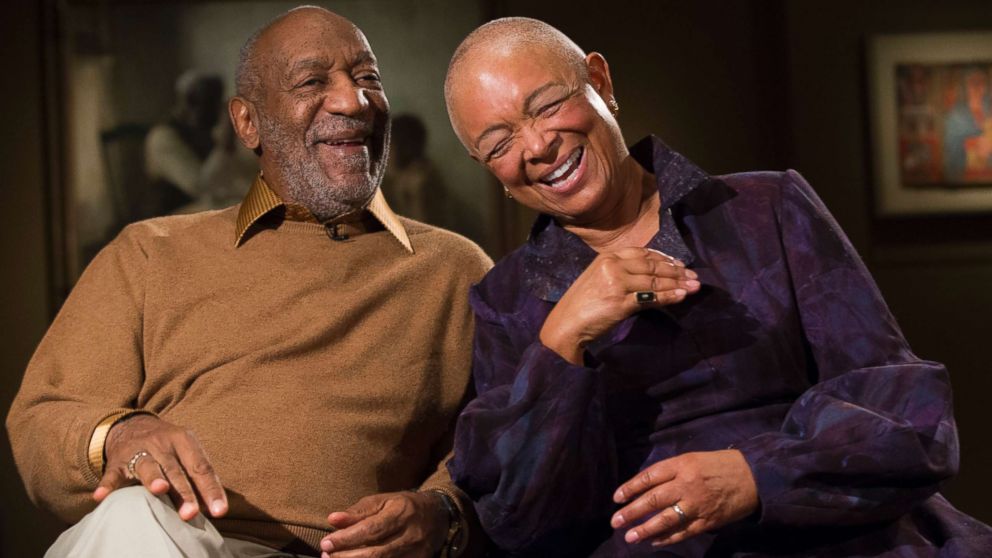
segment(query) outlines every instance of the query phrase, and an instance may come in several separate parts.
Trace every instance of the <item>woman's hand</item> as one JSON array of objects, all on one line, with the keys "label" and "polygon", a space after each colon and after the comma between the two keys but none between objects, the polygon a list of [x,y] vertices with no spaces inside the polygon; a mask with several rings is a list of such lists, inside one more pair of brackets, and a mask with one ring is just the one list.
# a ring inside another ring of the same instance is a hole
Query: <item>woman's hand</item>
[{"label": "woman's hand", "polygon": [[[686,268],[683,263],[655,250],[644,248],[626,248],[616,252],[600,254],[575,281],[547,317],[540,333],[540,342],[574,364],[581,364],[584,347],[624,319],[640,310],[660,307],[682,301],[687,294],[697,292],[700,287],[696,273]],[[651,302],[637,302],[637,292],[654,292],[655,300]]]},{"label": "woman's hand", "polygon": [[629,544],[651,540],[652,547],[672,544],[747,517],[758,508],[757,488],[749,466],[739,450],[722,450],[718,451],[688,453],[655,463],[638,474],[616,491],[613,498],[618,504],[634,500],[614,514],[610,525],[616,530],[649,518],[626,532],[625,539]]}]

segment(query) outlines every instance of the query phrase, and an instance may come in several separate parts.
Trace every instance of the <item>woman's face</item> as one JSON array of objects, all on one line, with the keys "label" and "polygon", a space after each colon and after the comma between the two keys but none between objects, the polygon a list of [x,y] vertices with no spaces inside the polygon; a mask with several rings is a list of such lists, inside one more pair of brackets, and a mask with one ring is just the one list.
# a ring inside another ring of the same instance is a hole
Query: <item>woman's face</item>
[{"label": "woman's face", "polygon": [[567,224],[592,223],[613,208],[623,194],[622,162],[629,156],[619,128],[605,102],[613,96],[606,61],[596,53],[587,56],[588,79],[571,66],[547,54],[518,51],[514,53],[476,53],[459,68],[453,77],[449,105],[453,126],[472,157],[486,166],[519,202],[538,211],[550,214]]}]

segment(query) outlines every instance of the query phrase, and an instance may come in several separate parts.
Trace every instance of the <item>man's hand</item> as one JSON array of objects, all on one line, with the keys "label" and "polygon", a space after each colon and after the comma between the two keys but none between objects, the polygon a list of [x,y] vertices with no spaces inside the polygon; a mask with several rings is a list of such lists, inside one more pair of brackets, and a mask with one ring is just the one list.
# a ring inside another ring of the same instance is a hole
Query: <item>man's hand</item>
[{"label": "man's hand", "polygon": [[373,495],[363,498],[343,512],[333,512],[328,517],[328,523],[337,530],[321,540],[322,558],[341,558],[432,557],[445,542],[449,520],[448,513],[437,494],[426,492],[397,492]]},{"label": "man's hand", "polygon": [[[169,493],[177,507],[180,517],[187,521],[196,516],[200,510],[197,498],[197,492],[214,517],[223,516],[229,508],[223,487],[208,458],[193,433],[151,415],[135,415],[115,424],[108,434],[105,445],[106,465],[105,472],[92,497],[99,503],[115,489],[139,482],[152,493],[158,495]],[[144,451],[148,456],[140,457],[134,464],[135,479],[129,479],[127,468],[130,460]]]},{"label": "man's hand", "polygon": [[[655,463],[639,473],[615,492],[614,499],[617,503],[626,503],[636,496],[636,499],[614,514],[610,524],[617,530],[648,517],[647,521],[627,531],[624,539],[630,543],[650,541],[653,546],[661,546],[674,543],[744,518],[754,512],[758,506],[757,488],[749,466],[739,450],[723,450],[719,451],[688,453]],[[673,507],[676,503],[685,516],[681,516]]]}]

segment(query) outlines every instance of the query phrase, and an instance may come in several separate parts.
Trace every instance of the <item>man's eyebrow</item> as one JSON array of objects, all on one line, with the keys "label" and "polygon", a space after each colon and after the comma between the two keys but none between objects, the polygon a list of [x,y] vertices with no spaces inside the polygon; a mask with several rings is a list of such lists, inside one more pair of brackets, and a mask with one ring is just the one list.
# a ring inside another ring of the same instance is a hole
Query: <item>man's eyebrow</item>
[{"label": "man's eyebrow", "polygon": [[[288,77],[302,71],[317,70],[325,70],[333,64],[324,58],[320,57],[306,58],[294,62],[286,73]],[[356,66],[366,64],[376,65],[377,61],[374,55],[369,51],[363,51],[359,53],[349,62],[351,66]]]},{"label": "man's eyebrow", "polygon": [[371,51],[361,51],[356,57],[352,59],[351,64],[352,66],[356,66],[364,64],[370,64],[376,66],[377,64],[377,59]]},{"label": "man's eyebrow", "polygon": [[287,71],[285,75],[288,78],[302,71],[317,70],[327,69],[328,65],[327,61],[322,58],[307,58],[295,62]]}]

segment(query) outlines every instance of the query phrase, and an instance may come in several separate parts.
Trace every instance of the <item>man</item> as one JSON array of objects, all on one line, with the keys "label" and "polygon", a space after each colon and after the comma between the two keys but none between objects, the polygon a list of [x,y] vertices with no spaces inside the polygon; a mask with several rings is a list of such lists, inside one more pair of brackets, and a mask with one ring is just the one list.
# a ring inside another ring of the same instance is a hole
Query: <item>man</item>
[{"label": "man", "polygon": [[471,321],[465,293],[491,263],[478,248],[457,235],[394,216],[377,190],[388,151],[388,106],[373,53],[361,31],[347,20],[321,8],[295,8],[262,28],[243,47],[237,74],[238,95],[229,102],[230,116],[242,144],[258,153],[261,172],[241,206],[193,215],[159,218],[131,225],[96,258],[80,280],[33,357],[7,422],[15,457],[32,500],[75,525],[49,550],[51,556],[284,556],[292,553],[340,557],[454,555],[465,549],[469,511],[443,466],[451,446],[451,427],[467,390]]},{"label": "man", "polygon": [[913,354],[860,259],[811,187],[796,171],[708,175],[653,135],[627,149],[616,116],[619,106],[605,57],[585,52],[552,26],[523,17],[489,22],[469,35],[453,55],[444,89],[451,122],[467,151],[493,174],[516,201],[540,213],[526,244],[500,261],[469,293],[476,319],[473,372],[477,395],[460,415],[450,473],[474,501],[482,526],[498,547],[517,556],[928,556],[984,556],[992,546],[992,530],[953,508],[938,492],[941,482],[957,472],[957,440],[946,369]]}]

